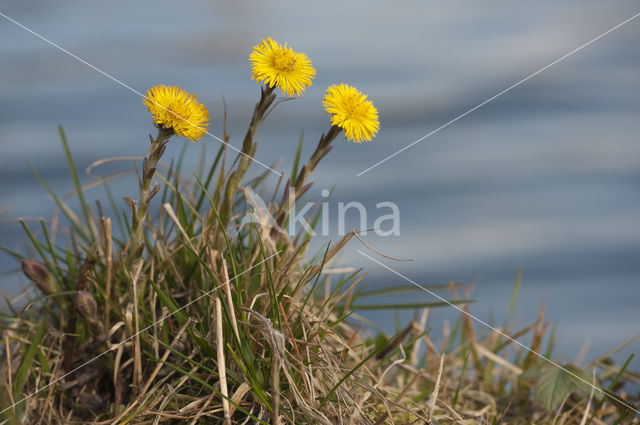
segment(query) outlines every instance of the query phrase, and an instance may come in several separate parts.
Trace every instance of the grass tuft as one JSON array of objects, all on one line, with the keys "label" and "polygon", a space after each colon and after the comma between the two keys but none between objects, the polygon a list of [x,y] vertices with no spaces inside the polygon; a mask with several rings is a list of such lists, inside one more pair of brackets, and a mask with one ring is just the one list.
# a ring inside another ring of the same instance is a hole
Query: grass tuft
[{"label": "grass tuft", "polygon": [[[443,322],[441,348],[434,341],[438,324],[428,323],[429,311],[446,303],[369,303],[366,299],[408,291],[408,286],[365,290],[362,270],[339,276],[330,271],[341,251],[357,235],[354,231],[309,259],[307,234],[286,235],[267,222],[242,226],[242,218],[254,208],[240,183],[255,150],[253,137],[275,99],[269,89],[263,89],[240,155],[230,166],[224,145],[210,161],[202,159],[193,179],[181,177],[185,149],[164,173],[158,165],[168,133],[151,140],[153,161],[145,160],[138,180],[144,202],[127,200],[128,211],[117,205],[104,176],[83,187],[75,170],[68,141],[61,128],[60,134],[81,210],[79,216],[37,175],[66,219],[64,226],[56,219],[48,226],[43,219],[38,232],[20,221],[42,268],[37,269],[50,284],[26,305],[12,305],[0,318],[3,334],[0,358],[0,423],[5,424],[336,424],[494,424],[507,423],[568,424],[601,423],[638,423],[627,407],[637,401],[624,388],[639,381],[638,374],[613,364],[609,356],[596,360],[584,370],[568,365],[572,371],[608,388],[605,396],[590,393],[590,387],[552,368],[499,334],[476,326],[464,313],[452,330]],[[375,332],[358,317],[357,310],[410,309],[417,317],[393,336]],[[301,165],[302,135],[296,151],[289,183],[304,192],[313,169],[328,152],[336,130],[330,130],[306,165]],[[519,328],[508,320],[499,331],[519,340],[532,340],[531,348],[540,351],[548,329],[542,308],[535,323]],[[112,232],[112,219],[85,201],[84,188],[103,184],[120,232]],[[470,310],[471,287],[452,283],[430,288],[451,293],[451,302]],[[286,187],[280,195],[277,188],[266,208],[280,226],[288,220]],[[511,317],[523,276],[519,270],[508,312]],[[254,189],[268,178],[266,174],[251,182]],[[163,185],[151,187],[152,176],[157,176]],[[157,211],[150,200],[159,193]],[[4,249],[19,261],[23,256]],[[309,222],[316,222],[318,215],[309,214]]]}]

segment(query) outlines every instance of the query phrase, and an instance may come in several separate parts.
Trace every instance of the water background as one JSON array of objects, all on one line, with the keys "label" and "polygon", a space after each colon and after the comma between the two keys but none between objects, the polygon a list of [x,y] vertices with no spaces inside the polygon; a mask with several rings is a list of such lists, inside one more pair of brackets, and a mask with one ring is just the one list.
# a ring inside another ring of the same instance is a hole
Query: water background
[{"label": "water background", "polygon": [[[249,78],[248,52],[265,35],[290,44],[310,57],[319,74],[302,98],[282,104],[259,131],[257,160],[270,164],[282,158],[281,170],[290,170],[299,133],[304,130],[307,143],[302,157],[306,159],[329,122],[320,104],[327,85],[345,82],[368,94],[381,112],[381,130],[373,143],[356,145],[340,139],[316,172],[309,200],[319,201],[321,189],[333,189],[331,212],[337,212],[337,202],[362,201],[368,208],[370,226],[377,216],[376,203],[394,201],[401,210],[401,236],[392,238],[366,237],[367,243],[391,256],[414,259],[411,263],[383,261],[420,284],[476,283],[472,311],[484,320],[492,316],[502,324],[518,267],[523,266],[523,285],[514,314],[522,326],[533,321],[544,299],[547,319],[558,323],[557,355],[566,360],[572,358],[587,339],[592,343],[586,359],[598,357],[640,330],[640,119],[640,17],[361,177],[356,174],[640,11],[637,2],[631,1],[445,2],[324,2],[306,6],[298,2],[200,2],[4,2],[0,11],[139,91],[159,83],[176,84],[199,95],[213,113],[211,132],[220,136],[225,98],[232,144],[239,146],[259,89]],[[140,97],[0,17],[0,244],[24,253],[26,237],[14,218],[50,218],[55,208],[27,166],[31,163],[57,193],[65,194],[73,188],[57,133],[57,124],[64,124],[78,168],[83,170],[93,161],[107,157],[144,155],[152,125]],[[407,283],[355,252],[364,247],[357,241],[348,246],[339,264],[371,270],[366,282],[371,288]],[[4,254],[0,258],[0,289],[12,296],[26,282],[13,272],[18,266]],[[204,143],[210,160],[220,143],[210,137],[188,148],[186,171],[196,167]],[[131,175],[114,180],[112,188],[117,197],[138,195]],[[365,314],[390,332],[397,325],[393,311]],[[430,322],[438,329],[443,320],[455,321],[457,314],[449,308],[434,311]],[[386,299],[395,302],[434,300],[427,292]],[[129,162],[97,168],[96,175],[126,169]],[[175,157],[186,140],[173,140],[165,158]],[[313,249],[336,238],[337,225],[329,237],[317,237]],[[619,361],[640,347],[637,341],[618,354]],[[100,188],[87,191],[88,199],[104,198]],[[409,320],[413,312],[398,315],[401,324]],[[640,368],[637,357],[631,367]]]}]

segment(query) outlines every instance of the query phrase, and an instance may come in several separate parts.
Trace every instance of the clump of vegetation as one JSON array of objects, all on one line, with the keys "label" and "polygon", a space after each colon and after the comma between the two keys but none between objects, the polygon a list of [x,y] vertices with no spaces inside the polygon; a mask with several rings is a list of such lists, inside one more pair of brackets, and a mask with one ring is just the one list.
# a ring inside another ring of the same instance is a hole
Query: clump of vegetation
[{"label": "clump of vegetation", "polygon": [[[347,85],[330,86],[324,104],[331,117],[331,128],[320,137],[316,150],[302,166],[300,140],[291,172],[281,192],[282,175],[265,212],[241,185],[257,148],[254,138],[260,124],[277,104],[274,89],[280,88],[283,94],[300,95],[310,84],[315,72],[307,57],[269,39],[256,46],[251,56],[254,80],[265,83],[237,157],[229,164],[226,144],[188,180],[181,176],[182,155],[163,173],[158,172],[167,143],[174,135],[196,140],[207,133],[209,114],[196,97],[177,87],[157,86],[149,91],[145,102],[158,128],[139,174],[140,198],[127,201],[129,209],[114,216],[120,230],[115,232],[99,201],[94,209],[85,199],[65,135],[60,133],[81,208],[77,214],[41,180],[66,218],[68,227],[43,222],[37,231],[21,221],[37,259],[4,249],[20,261],[25,274],[41,294],[26,306],[12,306],[2,317],[0,404],[2,424],[246,424],[486,424],[517,423],[570,424],[635,423],[632,397],[622,391],[628,382],[639,380],[637,375],[603,357],[593,362],[594,375],[570,365],[551,366],[533,353],[541,352],[547,326],[541,313],[536,323],[516,330],[511,323],[491,331],[476,329],[470,316],[464,313],[452,329],[444,324],[442,341],[437,347],[427,322],[429,309],[443,303],[420,305],[415,319],[395,335],[375,334],[355,315],[360,300],[382,293],[361,289],[363,275],[359,270],[335,279],[330,266],[345,245],[360,236],[354,231],[309,260],[306,255],[310,234],[301,231],[294,235],[276,230],[286,225],[291,205],[311,187],[310,176],[342,131],[352,141],[371,140],[379,128],[377,109],[359,91]],[[438,289],[451,291],[452,303],[468,310],[470,292],[452,283]],[[531,336],[529,351],[505,336],[515,339]],[[246,185],[256,188],[270,176],[268,171]],[[314,226],[319,213],[309,212],[308,222]],[[113,211],[122,210],[107,191]]]}]

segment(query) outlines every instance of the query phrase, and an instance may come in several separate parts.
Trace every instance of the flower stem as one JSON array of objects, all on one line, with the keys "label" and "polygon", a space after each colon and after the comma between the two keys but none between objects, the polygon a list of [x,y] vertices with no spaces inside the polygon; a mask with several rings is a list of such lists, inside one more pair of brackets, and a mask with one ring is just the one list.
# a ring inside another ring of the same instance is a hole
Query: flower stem
[{"label": "flower stem", "polygon": [[141,257],[144,249],[143,241],[144,239],[144,226],[146,219],[148,206],[150,201],[159,190],[159,186],[151,187],[151,183],[155,174],[157,165],[166,148],[166,144],[170,137],[174,134],[172,129],[166,129],[160,126],[155,140],[150,136],[151,145],[149,149],[148,157],[144,157],[143,164],[142,177],[140,185],[140,199],[138,203],[132,202],[131,205],[133,215],[132,220],[132,227],[130,236],[129,253],[127,263],[129,269],[133,266],[134,262]]},{"label": "flower stem", "polygon": [[[334,125],[330,128],[328,132],[322,134],[315,150],[307,162],[300,170],[295,181],[290,182],[289,186],[295,189],[295,196],[292,202],[296,201],[309,189],[310,185],[304,185],[319,162],[330,152],[332,148],[331,144],[336,137],[342,132],[342,128]],[[278,226],[282,226],[287,217],[288,213],[289,199],[288,201],[290,187],[286,187],[279,210],[276,217],[276,222]]]},{"label": "flower stem", "polygon": [[274,88],[264,85],[261,90],[261,97],[259,101],[256,105],[246,134],[243,141],[242,150],[239,156],[239,162],[235,171],[230,175],[225,189],[223,202],[220,213],[221,221],[221,225],[224,229],[228,224],[232,215],[232,206],[236,192],[240,183],[251,163],[256,149],[256,144],[254,144],[254,138],[258,128],[264,119],[266,114],[276,97],[273,92]]},{"label": "flower stem", "polygon": [[323,133],[320,138],[319,142],[314,152],[307,163],[301,169],[297,177],[295,182],[291,182],[298,192],[304,184],[322,158],[328,154],[332,148],[331,144],[334,139],[339,135],[342,130],[340,127],[333,125],[327,133]]}]

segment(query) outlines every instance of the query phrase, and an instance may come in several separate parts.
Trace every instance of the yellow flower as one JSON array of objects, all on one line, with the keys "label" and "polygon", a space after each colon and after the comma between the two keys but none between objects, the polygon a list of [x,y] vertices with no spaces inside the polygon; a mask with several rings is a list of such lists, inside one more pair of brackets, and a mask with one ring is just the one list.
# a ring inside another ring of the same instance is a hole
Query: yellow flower
[{"label": "yellow flower", "polygon": [[259,45],[253,47],[253,51],[248,58],[252,64],[252,78],[259,83],[264,81],[268,86],[272,88],[276,86],[282,90],[283,95],[300,95],[307,87],[311,85],[311,81],[314,77],[316,72],[307,56],[302,53],[295,52],[285,43],[283,47],[270,38],[263,39]]},{"label": "yellow flower", "polygon": [[194,142],[200,138],[206,133],[208,125],[209,115],[207,108],[197,100],[197,96],[190,93],[176,86],[172,86],[158,85],[148,90],[144,102],[154,119],[154,123],[166,129],[172,129],[176,136],[183,136]]},{"label": "yellow flower", "polygon": [[331,121],[332,125],[337,126],[344,129],[346,138],[357,143],[364,141],[362,140],[370,141],[377,132],[379,128],[378,112],[372,102],[367,100],[367,96],[362,94],[355,88],[342,83],[341,85],[334,85],[329,87],[323,100],[323,104],[327,113],[332,114]]}]

